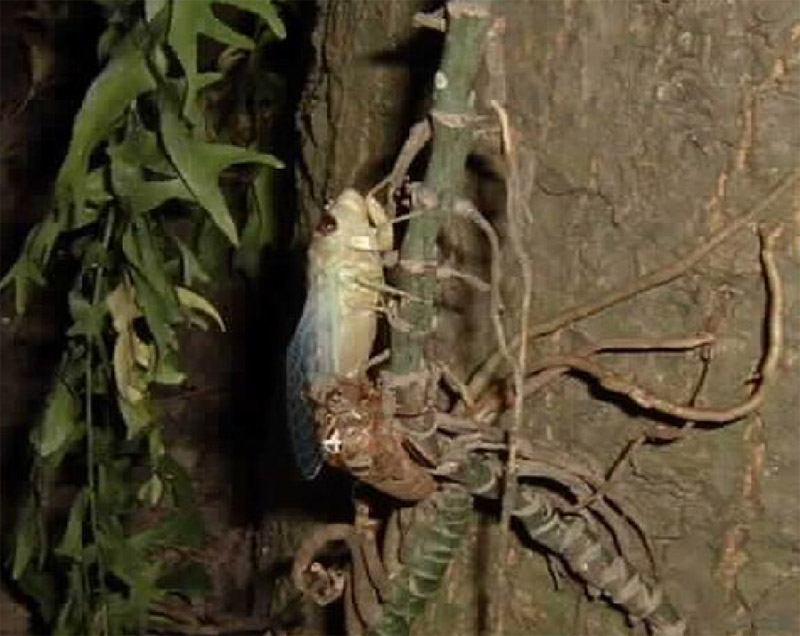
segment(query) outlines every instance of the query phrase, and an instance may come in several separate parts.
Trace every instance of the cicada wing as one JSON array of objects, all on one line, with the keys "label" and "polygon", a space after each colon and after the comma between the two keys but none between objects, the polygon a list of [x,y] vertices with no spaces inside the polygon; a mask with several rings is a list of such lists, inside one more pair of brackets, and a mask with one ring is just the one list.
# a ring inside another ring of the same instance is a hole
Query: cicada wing
[{"label": "cicada wing", "polygon": [[322,455],[317,442],[312,408],[305,394],[306,387],[324,372],[329,358],[330,336],[330,318],[326,313],[317,293],[310,289],[303,312],[287,350],[286,369],[286,389],[287,421],[290,441],[294,452],[295,460],[302,477],[307,480],[314,479],[322,467]]}]

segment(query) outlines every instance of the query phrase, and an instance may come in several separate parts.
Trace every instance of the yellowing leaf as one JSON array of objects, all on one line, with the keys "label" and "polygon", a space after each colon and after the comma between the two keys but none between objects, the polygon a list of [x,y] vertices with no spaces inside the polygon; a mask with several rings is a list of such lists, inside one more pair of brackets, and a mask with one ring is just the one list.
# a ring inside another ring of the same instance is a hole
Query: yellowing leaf
[{"label": "yellowing leaf", "polygon": [[177,286],[176,291],[180,303],[190,310],[194,310],[213,318],[218,325],[221,331],[227,331],[223,319],[217,310],[208,300],[191,290],[183,287]]},{"label": "yellowing leaf", "polygon": [[136,365],[133,341],[135,337],[129,329],[118,334],[113,351],[113,364],[115,380],[119,393],[128,401],[134,403],[144,399],[145,383]]},{"label": "yellowing leaf", "polygon": [[160,502],[164,491],[164,485],[162,481],[157,475],[153,474],[139,489],[137,494],[137,498],[142,501],[147,502],[149,505],[154,506]]},{"label": "yellowing leaf", "polygon": [[157,367],[153,369],[152,380],[158,384],[167,385],[179,385],[183,383],[186,378],[186,374],[181,371],[177,368],[178,360],[174,352],[167,352],[166,354],[159,357]]},{"label": "yellowing leaf", "polygon": [[135,299],[135,289],[124,281],[110,293],[106,300],[117,336],[114,345],[112,359],[115,381],[118,391],[123,398],[132,403],[142,401],[147,384],[143,370],[151,367],[154,356],[153,347],[141,341],[135,331],[133,323],[141,314]]},{"label": "yellowing leaf", "polygon": [[141,313],[135,301],[135,290],[125,283],[121,283],[107,296],[106,302],[112,317],[114,329],[119,333],[129,328],[134,319],[141,315]]},{"label": "yellowing leaf", "polygon": [[148,369],[152,366],[155,355],[155,350],[153,346],[145,343],[136,337],[132,343],[133,357],[134,361],[143,368]]}]

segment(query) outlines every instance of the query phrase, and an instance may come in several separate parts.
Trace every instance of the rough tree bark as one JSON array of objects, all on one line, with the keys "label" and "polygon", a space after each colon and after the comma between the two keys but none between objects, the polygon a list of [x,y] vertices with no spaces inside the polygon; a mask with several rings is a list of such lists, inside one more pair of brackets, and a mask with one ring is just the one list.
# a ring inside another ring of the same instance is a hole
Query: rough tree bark
[{"label": "rough tree bark", "polygon": [[[534,262],[533,319],[535,323],[676,259],[766,194],[779,177],[798,169],[800,146],[800,7],[790,0],[498,1],[498,15],[504,16],[509,116],[517,135],[533,221],[523,239]],[[635,502],[656,549],[660,577],[696,634],[792,634],[800,631],[796,599],[800,593],[800,506],[797,495],[800,294],[800,190],[796,187],[763,217],[787,225],[776,259],[786,282],[786,340],[777,383],[759,413],[717,431],[698,431],[680,443],[641,447],[614,491]],[[366,189],[380,179],[419,112],[438,59],[440,35],[412,29],[412,15],[430,3],[329,0],[321,4],[315,34],[316,62],[301,111],[300,202],[312,218],[347,185]],[[755,234],[744,229],[684,276],[535,342],[530,355],[573,350],[586,342],[625,336],[671,336],[714,330],[716,342],[698,405],[732,404],[743,397],[760,356],[765,299]],[[493,554],[496,527],[486,520],[476,532],[418,633],[491,633],[491,617],[504,595],[507,634],[628,634],[623,618],[601,602],[592,602],[564,576],[556,590],[543,556],[514,541],[507,557]],[[609,468],[626,442],[655,423],[572,376],[529,403],[525,435],[588,453]],[[483,299],[450,282],[442,288],[436,352],[464,378],[496,347]],[[608,357],[610,366],[679,401],[689,400],[702,368],[698,353]],[[501,159],[484,140],[470,162],[470,195],[503,233],[504,192]],[[487,275],[487,247],[468,225],[453,220],[441,238],[441,256],[470,271]],[[495,567],[509,568],[512,587],[499,595],[488,587]],[[509,275],[504,291],[512,300],[520,284]],[[646,570],[646,558],[639,553],[634,560]],[[512,254],[507,255],[506,272],[515,266]]]}]

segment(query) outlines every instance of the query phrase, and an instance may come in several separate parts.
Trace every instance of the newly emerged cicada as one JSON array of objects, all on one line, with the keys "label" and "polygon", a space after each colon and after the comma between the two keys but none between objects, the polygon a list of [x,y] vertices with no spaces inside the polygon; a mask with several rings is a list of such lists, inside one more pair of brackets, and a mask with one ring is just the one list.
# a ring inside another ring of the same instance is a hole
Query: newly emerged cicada
[{"label": "newly emerged cicada", "polygon": [[300,474],[306,479],[314,479],[322,465],[322,456],[317,442],[312,409],[306,398],[306,389],[316,380],[330,376],[354,377],[366,370],[377,329],[376,309],[380,303],[380,294],[384,284],[383,266],[380,252],[391,248],[391,226],[387,224],[383,208],[371,197],[364,197],[352,189],[347,189],[328,208],[315,229],[308,253],[307,296],[302,315],[287,351],[287,412],[290,437]]}]

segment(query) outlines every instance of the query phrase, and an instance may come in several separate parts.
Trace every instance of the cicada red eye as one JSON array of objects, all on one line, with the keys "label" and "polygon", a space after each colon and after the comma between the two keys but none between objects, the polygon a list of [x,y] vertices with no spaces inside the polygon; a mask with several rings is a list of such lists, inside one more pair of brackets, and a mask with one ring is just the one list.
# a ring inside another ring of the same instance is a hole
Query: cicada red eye
[{"label": "cicada red eye", "polygon": [[317,225],[317,231],[321,234],[326,236],[331,234],[335,232],[337,228],[337,223],[335,218],[330,214],[326,212],[322,216],[319,221]]}]

